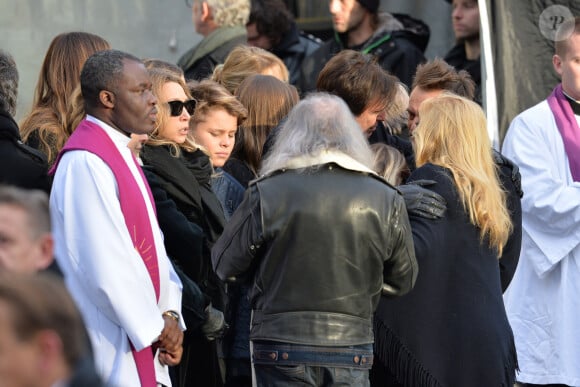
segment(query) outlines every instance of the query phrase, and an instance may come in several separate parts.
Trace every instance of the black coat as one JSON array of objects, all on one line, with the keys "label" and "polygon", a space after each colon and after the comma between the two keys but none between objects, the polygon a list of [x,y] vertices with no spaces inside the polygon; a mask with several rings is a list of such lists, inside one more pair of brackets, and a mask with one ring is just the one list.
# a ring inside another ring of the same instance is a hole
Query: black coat
[{"label": "black coat", "polygon": [[192,280],[198,285],[216,309],[223,311],[225,306],[225,292],[222,284],[212,270],[210,253],[211,248],[221,233],[225,222],[221,205],[211,189],[210,180],[212,169],[208,156],[200,150],[193,152],[182,151],[180,157],[173,157],[169,146],[155,146],[145,145],[141,154],[144,165],[144,171],[154,197],[159,224],[164,235],[164,243],[169,257],[178,268],[178,273],[184,284],[182,303],[182,311],[188,328],[184,337],[182,361],[179,366],[170,369],[173,385],[180,387],[199,385],[210,387],[223,385],[218,360],[216,341],[208,341],[199,329],[193,329],[200,320],[199,311],[199,298]]},{"label": "black coat", "polygon": [[[158,220],[164,235],[164,241],[168,255],[181,267],[186,275],[201,286],[204,292],[209,291],[212,273],[210,255],[211,248],[221,233],[225,223],[222,207],[210,186],[210,179],[212,170],[209,158],[200,150],[193,152],[182,152],[179,157],[173,157],[168,146],[153,146],[145,145],[141,155],[144,165],[144,170],[156,202]],[[171,202],[161,200],[164,193]],[[211,298],[215,303],[219,300]]]},{"label": "black coat", "polygon": [[303,60],[310,55],[320,47],[322,43],[321,40],[311,35],[305,34],[299,31],[295,23],[293,23],[289,31],[283,36],[281,40],[276,46],[272,48],[272,52],[281,59],[282,59],[289,72],[289,80],[292,85],[298,86],[300,75],[300,71]]},{"label": "black coat", "polygon": [[[448,209],[444,219],[434,220],[410,216],[416,254],[419,265],[419,273],[415,287],[410,293],[397,299],[382,298],[375,316],[376,352],[379,361],[375,370],[383,366],[392,379],[394,375],[401,384],[407,387],[463,387],[510,387],[514,385],[517,362],[513,336],[504,308],[498,259],[495,252],[489,248],[487,240],[480,242],[479,229],[470,223],[469,216],[463,208],[450,173],[447,169],[427,163],[413,172],[409,180],[429,179],[437,182],[433,189],[447,200]],[[520,254],[512,250],[504,251],[503,259],[512,259],[506,254]]]},{"label": "black coat", "polygon": [[50,191],[51,182],[47,173],[48,168],[46,158],[41,152],[22,143],[18,127],[16,123],[9,113],[0,110],[0,158],[2,166],[0,170],[0,183],[5,184],[14,185],[18,187],[29,189],[39,189],[44,191],[48,194]]}]

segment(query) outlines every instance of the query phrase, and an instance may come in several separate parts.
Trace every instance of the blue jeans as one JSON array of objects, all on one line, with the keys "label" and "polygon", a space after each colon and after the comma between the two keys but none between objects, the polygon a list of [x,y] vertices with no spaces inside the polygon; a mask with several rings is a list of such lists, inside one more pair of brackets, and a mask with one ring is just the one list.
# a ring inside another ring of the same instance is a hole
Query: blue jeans
[{"label": "blue jeans", "polygon": [[257,386],[262,387],[319,386],[357,386],[366,387],[370,386],[369,371],[373,361],[372,344],[346,347],[319,347],[268,342],[255,342],[253,346],[253,360]]}]

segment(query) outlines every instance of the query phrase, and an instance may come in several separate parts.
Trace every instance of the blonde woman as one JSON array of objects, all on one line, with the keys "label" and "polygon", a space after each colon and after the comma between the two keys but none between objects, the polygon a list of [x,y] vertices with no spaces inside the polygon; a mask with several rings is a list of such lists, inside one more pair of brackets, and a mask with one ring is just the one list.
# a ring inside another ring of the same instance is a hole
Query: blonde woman
[{"label": "blonde woman", "polygon": [[[196,101],[192,99],[180,73],[166,69],[153,67],[148,70],[153,86],[153,93],[158,99],[157,126],[140,152],[144,170],[155,200],[159,225],[163,231],[165,247],[175,266],[190,280],[194,281],[216,309],[223,312],[225,302],[223,285],[213,272],[210,259],[210,249],[222,231],[225,221],[221,205],[211,189],[210,180],[213,170],[209,158],[189,137],[189,121],[195,111]],[[185,281],[183,301],[185,322],[188,329],[184,336],[182,363],[172,371],[172,385],[181,386],[201,385],[210,387],[222,385],[216,340],[209,340],[193,322],[200,322],[196,315],[200,309],[210,311],[209,305],[190,305],[196,300],[186,297]]]},{"label": "blonde woman", "polygon": [[505,194],[501,189],[487,133],[484,113],[478,105],[464,98],[446,94],[422,102],[420,109],[421,122],[412,135],[418,168],[410,175],[409,182],[424,179],[437,181],[433,189],[446,199],[448,208],[444,219],[431,220],[410,215],[419,273],[415,287],[408,295],[395,299],[383,298],[376,313],[375,326],[377,359],[372,378],[375,385],[422,387],[441,386],[468,386],[472,387],[513,386],[517,361],[512,331],[508,322],[503,303],[498,260],[502,258],[504,248],[512,230]]}]

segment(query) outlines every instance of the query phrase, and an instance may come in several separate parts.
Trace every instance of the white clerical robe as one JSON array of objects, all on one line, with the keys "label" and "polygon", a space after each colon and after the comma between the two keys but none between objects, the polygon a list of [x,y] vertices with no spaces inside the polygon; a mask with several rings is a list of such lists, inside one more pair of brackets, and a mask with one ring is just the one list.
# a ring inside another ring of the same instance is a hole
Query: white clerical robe
[{"label": "white clerical robe", "polygon": [[514,277],[504,296],[507,314],[514,333],[520,369],[517,379],[522,382],[537,384],[563,384],[580,387],[580,183],[573,181],[563,142],[548,103],[544,101],[519,115],[513,121],[504,140],[502,152],[520,167],[524,196],[522,200],[523,222],[522,248],[521,257]]},{"label": "white clerical robe", "polygon": [[[64,274],[66,283],[82,314],[93,345],[97,372],[112,386],[127,387],[139,386],[139,378],[131,350],[130,343],[139,351],[155,342],[164,327],[162,312],[169,310],[181,311],[181,283],[167,256],[158,224],[144,182],[137,169],[127,145],[129,138],[95,118],[88,116],[89,120],[101,126],[111,138],[125,160],[137,182],[144,198],[151,221],[160,274],[160,295],[157,303],[154,287],[142,258],[134,247],[123,217],[118,196],[118,188],[113,172],[99,157],[86,151],[69,151],[64,154],[57,168],[50,199],[51,218],[55,242],[56,259]],[[156,355],[155,360],[157,382],[167,386],[171,385],[167,367],[160,364]]]}]

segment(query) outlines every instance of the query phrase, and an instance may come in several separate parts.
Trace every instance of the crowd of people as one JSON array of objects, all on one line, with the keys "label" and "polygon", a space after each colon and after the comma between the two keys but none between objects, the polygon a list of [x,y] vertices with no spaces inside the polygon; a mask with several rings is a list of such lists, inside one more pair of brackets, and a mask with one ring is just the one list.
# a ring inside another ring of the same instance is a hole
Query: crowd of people
[{"label": "crowd of people", "polygon": [[580,176],[580,17],[561,23],[552,63],[562,81],[545,101],[514,118],[500,153],[489,141],[481,98],[477,0],[450,0],[457,43],[442,59],[426,60],[423,54],[429,38],[428,25],[409,16],[379,11],[379,0],[330,0],[334,34],[326,43],[301,31],[282,0],[190,0],[193,23],[203,39],[176,63],[124,53],[98,35],[82,32],[61,33],[52,40],[44,59],[31,110],[19,126],[14,120],[18,82],[17,66],[10,54],[0,50],[0,147],[5,166],[0,169],[0,385],[36,387],[63,386],[155,387],[338,386],[447,387],[580,386],[578,311],[579,239],[575,231],[580,209],[573,199]]}]

